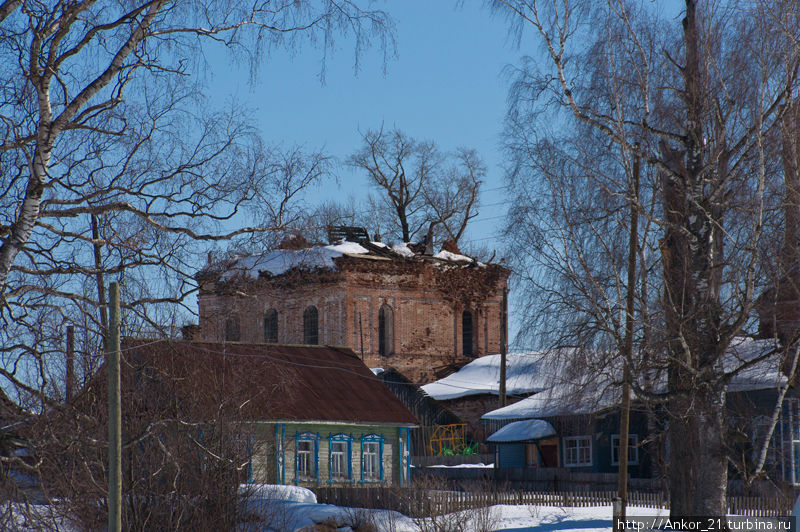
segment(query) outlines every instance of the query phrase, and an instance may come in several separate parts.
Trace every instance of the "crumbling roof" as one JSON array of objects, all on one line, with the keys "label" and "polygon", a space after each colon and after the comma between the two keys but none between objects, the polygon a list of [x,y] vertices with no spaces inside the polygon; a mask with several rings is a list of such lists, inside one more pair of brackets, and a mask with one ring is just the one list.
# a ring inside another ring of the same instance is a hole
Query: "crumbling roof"
[{"label": "crumbling roof", "polygon": [[[409,411],[363,363],[351,349],[337,347],[205,342],[166,340],[153,341],[131,340],[123,345],[122,368],[123,403],[145,403],[155,401],[162,410],[171,402],[176,414],[197,421],[211,420],[223,413],[240,421],[296,421],[351,422],[401,425],[414,425],[418,422]],[[106,389],[105,365],[91,383],[93,395],[104,394]]]},{"label": "crumbling roof", "polygon": [[432,255],[415,252],[412,245],[406,243],[389,246],[383,243],[366,241],[356,242],[341,240],[333,244],[312,246],[302,249],[279,249],[257,254],[235,257],[207,266],[200,274],[218,272],[220,281],[228,281],[238,278],[258,279],[262,277],[280,276],[292,270],[313,271],[328,270],[333,272],[341,269],[337,259],[344,257],[374,261],[396,261],[400,262],[421,261],[446,266],[486,268],[486,265],[468,256],[445,251]]}]

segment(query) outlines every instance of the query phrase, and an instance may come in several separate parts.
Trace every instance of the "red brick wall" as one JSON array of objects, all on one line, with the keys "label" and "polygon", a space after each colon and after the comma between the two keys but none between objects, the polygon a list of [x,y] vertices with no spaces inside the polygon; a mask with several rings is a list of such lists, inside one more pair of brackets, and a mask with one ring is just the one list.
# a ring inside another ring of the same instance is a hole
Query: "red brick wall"
[{"label": "red brick wall", "polygon": [[[473,357],[499,352],[500,305],[504,280],[488,290],[492,295],[465,302],[463,297],[455,298],[434,288],[433,266],[411,268],[407,271],[392,273],[390,268],[383,264],[383,271],[345,271],[317,282],[312,274],[305,281],[291,284],[272,281],[256,281],[233,289],[229,286],[219,290],[214,284],[204,286],[199,296],[201,339],[224,341],[224,322],[230,316],[238,317],[242,342],[263,342],[263,318],[267,309],[274,308],[278,311],[278,342],[283,343],[303,343],[303,310],[310,305],[316,305],[319,312],[319,339],[322,344],[347,346],[364,355],[365,362],[371,367],[394,367],[413,381],[429,382],[435,379],[434,368],[454,363],[464,363],[471,359],[463,356],[462,335],[462,313],[467,306],[473,313]],[[379,310],[385,304],[392,308],[393,322],[393,344],[387,357],[379,355]]]}]

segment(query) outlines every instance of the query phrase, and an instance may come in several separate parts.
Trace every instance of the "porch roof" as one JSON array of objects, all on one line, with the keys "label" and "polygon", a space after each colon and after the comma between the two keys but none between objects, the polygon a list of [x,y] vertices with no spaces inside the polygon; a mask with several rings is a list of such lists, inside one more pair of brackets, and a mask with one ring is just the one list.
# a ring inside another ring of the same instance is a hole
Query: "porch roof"
[{"label": "porch roof", "polygon": [[543,438],[555,435],[556,431],[550,423],[544,420],[538,419],[531,419],[514,422],[506,425],[489,437],[487,441],[493,443],[507,443],[529,441]]}]

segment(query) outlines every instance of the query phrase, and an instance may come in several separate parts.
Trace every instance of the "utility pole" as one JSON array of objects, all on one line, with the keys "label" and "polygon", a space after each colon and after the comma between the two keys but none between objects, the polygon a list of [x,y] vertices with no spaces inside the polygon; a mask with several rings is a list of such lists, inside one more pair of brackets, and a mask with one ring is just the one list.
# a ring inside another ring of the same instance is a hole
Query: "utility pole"
[{"label": "utility pole", "polygon": [[65,403],[70,404],[72,399],[75,383],[74,370],[75,372],[74,347],[74,325],[67,325],[67,335],[65,379]]},{"label": "utility pole", "polygon": [[504,285],[501,307],[500,340],[500,356],[501,354],[500,367],[499,398],[499,408],[506,406],[506,366],[507,344],[507,330],[508,314],[507,309],[508,289]]},{"label": "utility pole", "polygon": [[[636,154],[633,163],[633,179],[630,202],[630,225],[626,303],[625,332],[623,354],[623,372],[619,440],[618,492],[619,506],[619,515],[614,517],[613,530],[618,530],[618,524],[625,521],[626,517],[628,469],[628,452],[630,405],[630,386],[631,374],[629,362],[632,356],[633,342],[633,319],[635,308],[636,258],[638,251],[638,210],[640,167],[640,157]],[[636,148],[638,152],[639,146],[637,142]]]},{"label": "utility pole", "polygon": [[119,286],[117,282],[113,282],[110,287],[109,340],[107,344],[106,359],[106,364],[108,376],[108,405],[109,457],[108,476],[109,482],[107,502],[109,511],[108,520],[108,532],[121,532],[121,396],[120,373],[120,299]]},{"label": "utility pole", "polygon": [[92,214],[91,219],[92,238],[96,273],[96,280],[98,292],[98,305],[100,317],[101,331],[102,337],[105,344],[103,348],[107,348],[108,337],[108,308],[106,302],[105,286],[102,262],[102,245],[100,241],[98,222],[96,215]]}]

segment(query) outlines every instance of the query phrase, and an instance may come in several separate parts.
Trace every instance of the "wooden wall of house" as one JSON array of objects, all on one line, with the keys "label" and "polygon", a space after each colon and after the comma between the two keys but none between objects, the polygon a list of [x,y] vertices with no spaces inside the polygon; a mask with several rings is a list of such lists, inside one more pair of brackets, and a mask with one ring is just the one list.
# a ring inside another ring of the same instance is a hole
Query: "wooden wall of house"
[{"label": "wooden wall of house", "polygon": [[[252,472],[248,480],[258,483],[294,484],[307,486],[320,485],[362,485],[372,483],[392,484],[400,480],[402,450],[400,446],[398,427],[370,425],[283,423],[259,423],[253,431],[254,445],[250,465]],[[383,438],[383,454],[382,459],[384,475],[383,480],[366,480],[362,478],[361,470],[362,462],[361,438],[369,435],[374,435]],[[317,457],[319,472],[317,479],[298,478],[295,471],[295,461],[298,437],[303,435],[313,435],[318,445]],[[349,436],[351,445],[351,475],[349,479],[330,478],[330,437],[341,434]],[[283,467],[280,472],[278,455],[282,455]]]},{"label": "wooden wall of house", "polygon": [[[564,468],[576,473],[618,473],[619,466],[612,463],[612,435],[619,435],[619,416],[616,412],[603,415],[580,415],[543,418],[553,425],[558,437],[559,451],[559,467]],[[631,412],[630,433],[638,436],[638,460],[628,466],[629,475],[633,478],[652,478],[654,471],[651,454],[655,446],[648,442],[648,425],[646,412]],[[570,466],[566,464],[566,448],[565,439],[582,436],[589,437],[591,441],[591,465],[583,466]],[[504,468],[527,467],[526,443],[497,444],[498,467]]]}]

